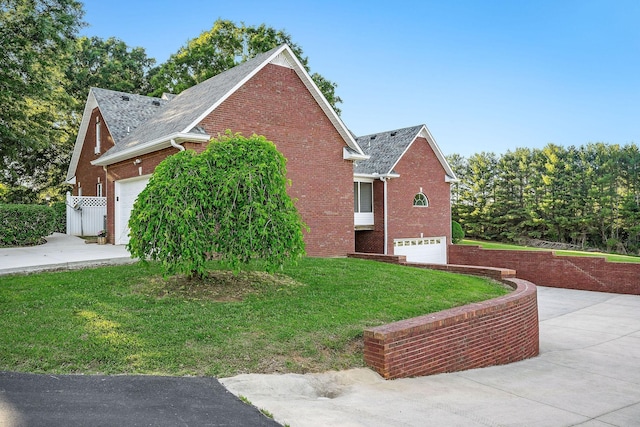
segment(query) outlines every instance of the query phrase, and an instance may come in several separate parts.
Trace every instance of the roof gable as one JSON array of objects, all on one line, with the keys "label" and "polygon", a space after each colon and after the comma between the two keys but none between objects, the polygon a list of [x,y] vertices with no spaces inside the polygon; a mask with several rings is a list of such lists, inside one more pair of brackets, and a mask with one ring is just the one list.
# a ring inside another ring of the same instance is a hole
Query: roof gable
[{"label": "roof gable", "polygon": [[116,145],[123,140],[139,126],[157,113],[170,100],[92,87],[90,88],[73,152],[67,175],[67,180],[73,179],[86,136],[93,109],[98,108],[106,126]]},{"label": "roof gable", "polygon": [[419,136],[425,138],[431,147],[443,168],[446,175],[445,180],[450,181],[457,179],[449,164],[425,125],[420,125],[406,128],[358,137],[356,140],[365,153],[371,157],[367,160],[357,162],[354,168],[354,174],[371,175],[392,175],[397,173],[393,169]]},{"label": "roof gable", "polygon": [[331,107],[290,48],[285,44],[255,57],[182,92],[163,108],[137,128],[100,158],[92,163],[98,165],[105,165],[126,159],[143,149],[150,150],[164,146],[177,134],[185,138],[189,135],[197,135],[200,140],[204,135],[197,125],[231,95],[268,64],[284,66],[294,69],[303,82],[340,134],[349,148],[358,154],[365,155],[344,124]]}]

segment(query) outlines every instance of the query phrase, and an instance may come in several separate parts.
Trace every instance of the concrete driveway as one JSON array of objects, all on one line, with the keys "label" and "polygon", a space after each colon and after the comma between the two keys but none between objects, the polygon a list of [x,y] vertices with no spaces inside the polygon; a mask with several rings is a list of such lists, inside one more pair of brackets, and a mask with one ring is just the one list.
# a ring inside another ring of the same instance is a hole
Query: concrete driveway
[{"label": "concrete driveway", "polygon": [[95,243],[89,244],[79,237],[58,233],[52,235],[46,237],[47,242],[42,245],[14,248],[0,248],[0,275],[25,273],[78,268],[101,265],[127,263],[134,262],[124,245],[99,245]]},{"label": "concrete driveway", "polygon": [[245,396],[254,404],[273,413],[277,421],[296,427],[315,426],[490,426],[583,426],[588,427],[621,426],[640,426],[640,296],[622,295],[538,287],[540,321],[541,352],[538,357],[513,364],[427,377],[386,381],[368,369],[362,369],[313,375],[243,375],[220,380],[231,392]]}]

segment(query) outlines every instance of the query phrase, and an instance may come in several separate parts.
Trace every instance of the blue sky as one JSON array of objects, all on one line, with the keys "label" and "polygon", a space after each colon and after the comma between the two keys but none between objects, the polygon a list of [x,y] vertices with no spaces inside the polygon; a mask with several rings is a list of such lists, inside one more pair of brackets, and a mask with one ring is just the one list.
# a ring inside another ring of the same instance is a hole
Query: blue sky
[{"label": "blue sky", "polygon": [[319,2],[291,1],[121,0],[85,1],[85,20],[89,25],[81,33],[88,36],[117,37],[131,46],[145,47],[147,55],[162,63],[190,39],[209,29],[218,17],[255,26],[262,23],[288,32],[309,58],[310,69],[337,83],[344,123],[358,136],[425,123],[444,153],[467,156],[484,151],[500,154],[519,147],[539,148],[551,143],[565,146],[599,142],[617,144],[640,143],[640,0],[496,0],[388,1],[332,0]]}]

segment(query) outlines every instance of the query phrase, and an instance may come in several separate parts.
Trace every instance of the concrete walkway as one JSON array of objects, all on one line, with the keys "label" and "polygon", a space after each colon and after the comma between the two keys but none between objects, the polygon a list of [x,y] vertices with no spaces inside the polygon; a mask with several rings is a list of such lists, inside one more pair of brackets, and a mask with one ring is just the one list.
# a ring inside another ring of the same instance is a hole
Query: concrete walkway
[{"label": "concrete walkway", "polygon": [[134,262],[124,245],[99,245],[95,243],[87,244],[84,239],[59,233],[46,237],[47,243],[42,245],[16,248],[0,248],[0,275],[25,273],[80,268],[108,264],[118,264]]},{"label": "concrete walkway", "polygon": [[231,392],[245,396],[255,405],[271,412],[277,421],[296,427],[325,426],[466,426],[576,426],[593,427],[616,426],[640,426],[640,296],[611,294],[550,288],[538,288],[541,346],[541,356],[514,364],[426,377],[386,381],[367,368],[313,375],[243,375],[220,380]]}]

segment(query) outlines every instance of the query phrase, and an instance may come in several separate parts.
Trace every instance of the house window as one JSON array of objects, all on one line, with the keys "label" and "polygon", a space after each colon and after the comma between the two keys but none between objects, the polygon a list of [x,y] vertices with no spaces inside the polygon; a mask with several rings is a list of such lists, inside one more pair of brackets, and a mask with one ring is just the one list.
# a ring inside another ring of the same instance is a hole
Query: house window
[{"label": "house window", "polygon": [[373,213],[373,182],[354,182],[354,213]]},{"label": "house window", "polygon": [[101,135],[100,128],[101,130],[100,122],[100,118],[96,117],[95,133],[96,137],[96,143],[94,151],[95,154],[100,154],[101,148]]},{"label": "house window", "polygon": [[98,183],[96,187],[96,196],[99,197],[103,197],[103,190],[102,183]]},{"label": "house window", "polygon": [[415,195],[413,202],[413,206],[422,207],[428,207],[429,203],[428,199],[424,193],[420,192]]}]

